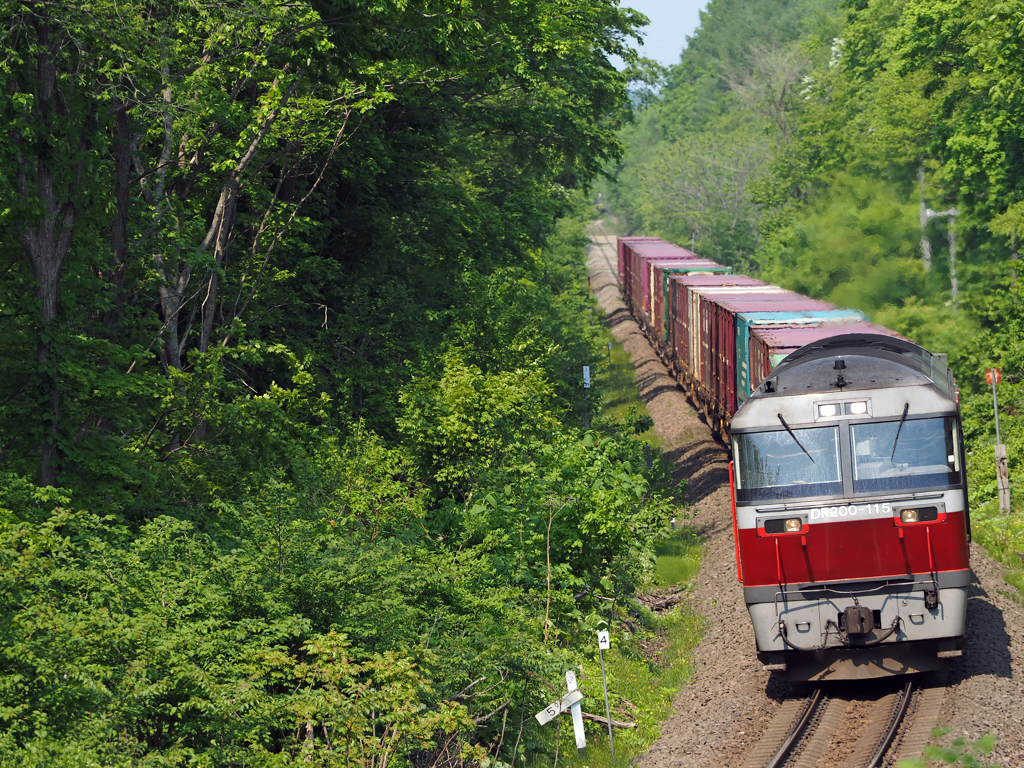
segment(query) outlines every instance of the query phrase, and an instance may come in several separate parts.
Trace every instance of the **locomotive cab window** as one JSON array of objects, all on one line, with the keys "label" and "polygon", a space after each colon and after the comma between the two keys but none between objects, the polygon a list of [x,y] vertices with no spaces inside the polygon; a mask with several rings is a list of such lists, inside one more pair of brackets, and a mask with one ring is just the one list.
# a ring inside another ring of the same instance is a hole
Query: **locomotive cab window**
[{"label": "locomotive cab window", "polygon": [[957,448],[956,419],[951,417],[908,420],[902,423],[895,421],[856,424],[851,426],[851,437],[853,445],[854,492],[895,491],[928,487],[954,485],[959,483],[960,462]]},{"label": "locomotive cab window", "polygon": [[805,497],[842,493],[838,431],[837,427],[825,427],[761,432],[734,435],[737,488],[737,501],[753,501]]}]

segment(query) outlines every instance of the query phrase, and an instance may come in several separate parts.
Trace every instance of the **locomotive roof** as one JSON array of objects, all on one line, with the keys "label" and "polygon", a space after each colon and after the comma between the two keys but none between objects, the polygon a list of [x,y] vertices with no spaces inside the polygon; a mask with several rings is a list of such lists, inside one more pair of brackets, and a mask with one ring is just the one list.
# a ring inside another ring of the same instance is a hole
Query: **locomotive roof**
[{"label": "locomotive roof", "polygon": [[[787,356],[772,372],[768,378],[777,394],[797,394],[809,390],[817,392],[835,390],[838,371],[834,368],[835,361],[842,359],[846,367],[842,371],[846,384],[840,389],[847,392],[863,389],[933,383],[947,396],[952,397],[952,384],[944,355],[935,355],[910,341],[895,337],[861,333],[848,333],[828,337],[804,346]],[[766,394],[761,386],[756,395]]]}]

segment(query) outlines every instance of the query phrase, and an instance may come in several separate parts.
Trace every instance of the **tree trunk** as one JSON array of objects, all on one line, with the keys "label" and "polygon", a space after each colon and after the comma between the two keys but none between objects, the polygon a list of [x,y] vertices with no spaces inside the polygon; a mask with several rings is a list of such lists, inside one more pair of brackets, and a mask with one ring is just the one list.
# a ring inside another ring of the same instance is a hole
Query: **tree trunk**
[{"label": "tree trunk", "polygon": [[[40,485],[56,487],[60,417],[59,377],[54,340],[61,272],[69,250],[78,212],[76,204],[84,166],[82,157],[86,149],[86,136],[91,120],[87,112],[80,125],[77,160],[63,166],[59,155],[45,138],[34,155],[20,158],[18,174],[19,193],[26,198],[36,198],[42,213],[34,227],[21,230],[20,239],[33,269],[41,315],[36,361],[45,378],[42,384],[46,406],[42,421],[46,422],[40,453]],[[53,34],[49,18],[35,17],[33,22],[38,44],[36,96],[44,137],[53,131],[55,122],[68,117],[74,106],[74,93],[57,93],[56,55],[60,47],[60,36]],[[55,180],[55,167],[61,178]]]},{"label": "tree trunk", "polygon": [[103,323],[108,332],[112,334],[120,314],[121,293],[127,261],[129,204],[129,196],[131,181],[131,125],[128,105],[121,103],[115,116],[114,169],[115,193],[115,210],[111,228],[111,254],[109,288],[111,306],[104,312]]}]

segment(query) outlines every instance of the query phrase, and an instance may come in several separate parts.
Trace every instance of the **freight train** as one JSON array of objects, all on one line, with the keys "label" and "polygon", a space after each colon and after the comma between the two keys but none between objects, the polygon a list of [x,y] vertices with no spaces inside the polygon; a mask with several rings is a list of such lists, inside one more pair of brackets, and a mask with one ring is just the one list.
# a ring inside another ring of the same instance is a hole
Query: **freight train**
[{"label": "freight train", "polygon": [[731,449],[730,478],[737,573],[752,621],[759,661],[788,679],[816,680],[862,679],[936,670],[962,653],[968,592],[970,527],[958,393],[944,356],[934,354],[856,313],[733,272],[688,250],[656,238],[618,238],[618,280],[626,304],[683,389]]}]

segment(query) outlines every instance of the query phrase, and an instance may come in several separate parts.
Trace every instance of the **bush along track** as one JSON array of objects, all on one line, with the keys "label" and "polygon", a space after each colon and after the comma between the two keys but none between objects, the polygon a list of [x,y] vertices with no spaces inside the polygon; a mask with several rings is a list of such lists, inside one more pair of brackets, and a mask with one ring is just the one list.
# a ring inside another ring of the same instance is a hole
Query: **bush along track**
[{"label": "bush along track", "polygon": [[[687,668],[678,662],[697,636],[697,619],[685,612],[657,617],[635,600],[654,580],[655,551],[670,520],[680,515],[670,484],[635,425],[598,413],[603,348],[586,289],[583,224],[567,217],[529,271],[483,279],[474,300],[487,336],[461,328],[400,390],[393,434],[357,421],[339,430],[299,359],[258,345],[218,353],[244,367],[246,354],[292,365],[290,383],[261,396],[207,401],[206,430],[219,436],[205,451],[179,453],[168,512],[142,521],[86,510],[70,490],[42,489],[11,472],[0,476],[0,584],[6,612],[1,626],[0,759],[5,765],[283,765],[307,760],[319,765],[548,765],[565,754],[566,723],[540,728],[532,715],[564,691],[566,669],[580,669],[589,712],[603,713],[594,632],[607,621],[615,641],[608,659],[614,718],[639,724],[621,743],[625,755],[649,742]],[[597,388],[586,400],[579,381],[580,361],[593,363]],[[605,731],[591,721],[596,751]]]},{"label": "bush along track", "polygon": [[[682,504],[654,542],[654,568],[638,597],[619,604],[610,602],[598,627],[611,630],[611,649],[604,654],[617,765],[623,765],[645,752],[660,734],[661,726],[671,712],[672,702],[693,673],[690,655],[702,636],[705,621],[693,607],[689,598],[700,563],[701,539],[685,523],[689,510]],[[669,461],[662,452],[663,441],[636,388],[634,364],[619,342],[613,340],[602,390],[603,416],[617,422],[640,442],[656,484],[670,494],[676,484]],[[600,662],[596,655],[596,634],[578,639],[591,646],[578,667],[578,683],[584,694],[586,749],[578,752],[570,721],[549,724],[543,738],[548,746],[542,756],[546,761],[554,750],[559,765],[594,768],[613,765],[604,708]],[[539,759],[533,765],[550,765]]]}]

